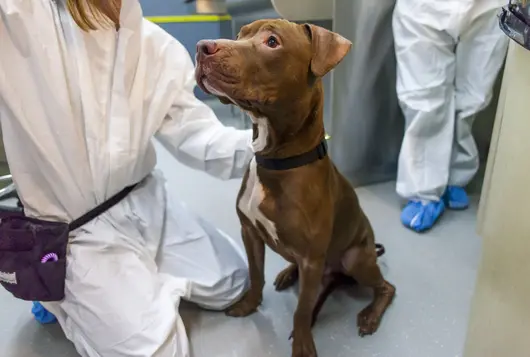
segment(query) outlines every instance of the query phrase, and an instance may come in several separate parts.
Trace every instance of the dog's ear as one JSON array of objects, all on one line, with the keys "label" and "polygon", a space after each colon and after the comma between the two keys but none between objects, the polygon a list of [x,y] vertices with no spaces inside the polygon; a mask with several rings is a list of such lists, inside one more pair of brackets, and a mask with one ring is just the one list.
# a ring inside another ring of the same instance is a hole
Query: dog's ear
[{"label": "dog's ear", "polygon": [[312,51],[311,70],[314,75],[318,77],[322,77],[339,64],[349,51],[352,45],[351,41],[350,41],[336,33],[315,25],[309,24],[304,24],[305,30],[307,31],[312,43]]}]

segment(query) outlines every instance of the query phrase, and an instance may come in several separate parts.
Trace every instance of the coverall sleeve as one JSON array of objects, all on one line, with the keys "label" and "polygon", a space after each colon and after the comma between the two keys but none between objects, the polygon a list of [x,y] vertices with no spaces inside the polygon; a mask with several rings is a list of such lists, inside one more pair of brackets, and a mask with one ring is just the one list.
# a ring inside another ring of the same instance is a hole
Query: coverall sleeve
[{"label": "coverall sleeve", "polygon": [[176,92],[175,98],[156,136],[163,146],[178,160],[187,166],[207,173],[221,179],[229,179],[242,177],[253,155],[251,147],[252,130],[238,130],[232,127],[224,126],[218,119],[212,109],[195,97],[194,90],[196,84],[194,76],[194,65],[186,49],[176,41],[175,46],[167,55],[179,57],[174,61],[183,79],[180,87]]}]

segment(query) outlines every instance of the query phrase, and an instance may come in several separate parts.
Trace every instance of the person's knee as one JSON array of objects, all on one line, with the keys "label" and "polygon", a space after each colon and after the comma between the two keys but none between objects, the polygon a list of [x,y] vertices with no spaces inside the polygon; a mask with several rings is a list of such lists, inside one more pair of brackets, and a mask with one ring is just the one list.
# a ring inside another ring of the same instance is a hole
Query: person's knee
[{"label": "person's knee", "polygon": [[94,351],[85,353],[85,357],[102,356],[131,357],[137,356],[164,357],[178,356],[173,345],[172,351],[160,353],[172,341],[187,341],[186,334],[179,326],[183,326],[178,310],[179,294],[186,295],[186,287],[179,287],[177,283],[161,281],[156,271],[142,261],[134,253],[122,252],[111,258],[97,254],[90,256],[82,255],[74,245],[66,283],[66,296],[60,307],[66,317],[61,324],[66,334],[76,346],[78,351]]},{"label": "person's knee", "polygon": [[193,302],[206,309],[217,311],[222,311],[229,307],[238,301],[250,287],[250,282],[248,269],[246,266],[242,266],[231,274],[223,277],[213,284],[209,286],[194,285],[192,289],[192,296]]},{"label": "person's knee", "polygon": [[[219,309],[223,310],[227,308],[240,300],[244,293],[249,289],[250,285],[250,281],[248,269],[246,266],[239,270],[230,278],[231,282],[231,286],[226,290],[224,294],[220,294],[219,305]],[[225,296],[225,298],[222,297]]]},{"label": "person's knee", "polygon": [[[128,298],[123,295],[131,295],[125,291],[121,296],[103,297],[92,305],[83,303],[81,307],[77,301],[64,304],[67,317],[67,322],[64,327],[70,330],[64,332],[71,337],[78,350],[94,351],[98,357],[110,355],[119,357],[148,356],[174,357],[179,354],[167,353],[161,353],[164,347],[174,340],[178,344],[179,340],[187,339],[186,335],[179,336],[178,328],[182,323],[175,306],[174,298],[166,295],[155,298],[148,304],[138,304],[139,299]],[[90,357],[95,354],[91,353]]]}]

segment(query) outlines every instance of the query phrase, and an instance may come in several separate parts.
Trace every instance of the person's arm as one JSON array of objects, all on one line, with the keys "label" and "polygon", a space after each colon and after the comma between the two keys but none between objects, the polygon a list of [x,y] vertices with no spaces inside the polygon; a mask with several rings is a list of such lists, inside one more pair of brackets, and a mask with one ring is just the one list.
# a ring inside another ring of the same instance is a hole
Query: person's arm
[{"label": "person's arm", "polygon": [[224,126],[209,107],[195,97],[193,90],[196,84],[194,76],[194,65],[187,51],[180,43],[176,42],[171,50],[166,55],[175,56],[174,64],[180,66],[176,70],[180,72],[184,80],[165,119],[157,133],[156,137],[169,152],[182,163],[192,168],[204,171],[213,176],[223,179],[238,178],[242,177],[253,154],[251,147],[252,130],[238,130],[232,127]]}]

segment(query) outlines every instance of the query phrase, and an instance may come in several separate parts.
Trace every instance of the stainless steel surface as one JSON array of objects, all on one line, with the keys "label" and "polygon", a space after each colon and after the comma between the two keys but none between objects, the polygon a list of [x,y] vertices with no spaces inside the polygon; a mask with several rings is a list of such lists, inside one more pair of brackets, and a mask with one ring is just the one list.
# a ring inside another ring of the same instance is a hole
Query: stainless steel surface
[{"label": "stainless steel surface", "polygon": [[243,15],[241,14],[249,13],[271,9],[272,8],[272,4],[270,0],[226,0],[228,13],[229,13],[233,16]]},{"label": "stainless steel surface", "polygon": [[355,185],[359,185],[393,179],[396,173],[397,162],[403,131],[403,118],[398,103],[395,89],[396,69],[391,22],[395,0],[335,0],[334,21],[334,30],[353,41],[353,49],[334,72],[332,82],[332,109],[331,126],[327,128],[331,132],[330,150],[333,158],[338,167]]},{"label": "stainless steel surface", "polygon": [[1,189],[0,190],[0,200],[4,199],[5,198],[15,192],[15,185],[13,184],[8,184],[7,186]]},{"label": "stainless steel surface", "polygon": [[227,13],[227,7],[226,0],[196,0],[196,13],[201,14],[223,14]]},{"label": "stainless steel surface", "polygon": [[241,27],[254,21],[267,18],[278,18],[280,17],[273,8],[270,0],[227,0],[228,13],[232,16],[231,38],[235,39],[235,38]]},{"label": "stainless steel surface", "polygon": [[292,21],[306,21],[310,22],[314,21],[331,20],[333,16],[333,1],[331,0],[326,1],[320,0],[271,0],[274,8],[281,16]]},{"label": "stainless steel surface", "polygon": [[12,175],[9,174],[7,175],[0,176],[0,184],[2,188],[0,190],[0,200],[2,200],[10,197],[15,191],[15,186],[12,182]]}]

